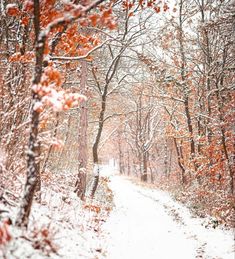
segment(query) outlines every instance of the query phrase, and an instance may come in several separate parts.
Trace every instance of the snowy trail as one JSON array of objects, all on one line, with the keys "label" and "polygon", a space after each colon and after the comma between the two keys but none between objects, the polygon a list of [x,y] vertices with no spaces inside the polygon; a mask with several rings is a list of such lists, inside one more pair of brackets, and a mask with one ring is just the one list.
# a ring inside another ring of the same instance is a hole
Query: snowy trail
[{"label": "snowy trail", "polygon": [[106,243],[107,255],[107,259],[169,259],[173,258],[180,259],[193,259],[197,258],[212,259],[234,259],[234,255],[233,246],[234,240],[232,231],[225,231],[218,229],[207,229],[202,225],[202,220],[193,218],[187,209],[170,198],[168,194],[157,190],[144,188],[136,185],[118,176],[112,176],[110,186],[114,193],[114,197],[115,207],[104,227],[105,231],[109,232],[109,239]]}]

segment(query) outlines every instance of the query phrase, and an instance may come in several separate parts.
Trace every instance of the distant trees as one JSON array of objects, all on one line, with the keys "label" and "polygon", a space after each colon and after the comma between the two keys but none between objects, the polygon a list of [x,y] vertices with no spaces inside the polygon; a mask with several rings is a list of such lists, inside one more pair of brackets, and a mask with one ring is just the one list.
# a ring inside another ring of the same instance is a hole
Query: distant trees
[{"label": "distant trees", "polygon": [[156,109],[157,104],[157,100],[153,96],[153,86],[140,82],[140,84],[134,86],[134,89],[131,89],[128,95],[130,99],[130,105],[132,112],[128,115],[128,119],[126,120],[124,130],[126,135],[128,134],[127,140],[132,154],[134,156],[136,156],[138,163],[138,171],[140,175],[142,181],[147,181],[148,171],[149,170],[150,156],[161,121],[160,114],[158,109]]},{"label": "distant trees", "polygon": [[[91,194],[91,198],[95,194],[99,179],[99,154],[98,150],[105,122],[116,114],[111,114],[107,113],[108,105],[112,105],[112,103],[108,103],[108,99],[112,96],[122,92],[123,85],[127,79],[132,74],[124,68],[126,63],[133,57],[128,53],[142,35],[146,28],[142,28],[146,20],[142,21],[138,24],[132,21],[131,8],[133,7],[132,4],[129,8],[128,6],[122,11],[114,9],[114,12],[117,16],[118,22],[123,25],[116,34],[115,37],[111,36],[105,47],[98,53],[96,58],[92,62],[93,87],[98,95],[98,100],[97,104],[100,108],[98,114],[98,125],[92,149],[94,168],[94,179]],[[122,115],[122,113],[118,110],[116,115]],[[120,102],[123,98],[119,95]],[[98,59],[99,58],[103,61],[101,63]],[[139,8],[137,5],[136,12]],[[104,61],[101,57],[105,58]]]},{"label": "distant trees", "polygon": [[[162,37],[162,47],[168,58],[157,63],[153,58],[149,58],[142,56],[142,60],[157,77],[154,93],[154,95],[164,100],[163,105],[169,122],[169,126],[174,133],[181,132],[181,137],[176,135],[174,141],[178,158],[178,164],[181,169],[182,177],[186,172],[186,176],[190,181],[195,177],[200,184],[204,179],[203,172],[210,172],[209,178],[214,181],[223,179],[229,183],[229,187],[231,194],[234,190],[233,184],[234,178],[231,166],[232,152],[228,152],[231,138],[224,135],[232,136],[231,128],[227,127],[226,117],[230,113],[233,106],[231,96],[231,84],[234,72],[231,68],[231,63],[233,59],[231,39],[228,33],[224,31],[224,22],[226,22],[228,32],[232,25],[227,10],[229,2],[219,4],[202,1],[191,2],[185,1],[179,1],[178,6],[178,17],[169,21],[169,25]],[[192,12],[197,22],[192,26],[191,30],[187,31],[186,24],[191,24],[191,14]]]},{"label": "distant trees", "polygon": [[[129,144],[123,145],[131,156],[132,172],[139,173],[141,180],[145,181],[148,177],[151,182],[164,179],[169,186],[176,183],[183,188],[187,188],[196,193],[207,193],[208,202],[211,207],[212,198],[231,211],[232,207],[229,205],[234,193],[234,147],[233,143],[234,133],[232,128],[234,103],[233,93],[234,77],[234,39],[232,12],[235,6],[232,1],[191,1],[179,0],[176,5],[171,16],[166,16],[159,29],[156,29],[156,37],[149,35],[150,41],[147,48],[143,47],[143,51],[136,50],[142,69],[146,69],[141,80],[136,85],[136,82],[129,82],[129,102],[129,112],[126,118],[125,127],[122,127],[122,141]],[[213,189],[221,194],[220,198],[215,191],[211,194]],[[136,171],[136,163],[140,164]],[[226,206],[223,202],[227,199]],[[132,75],[136,79],[137,75]]]}]

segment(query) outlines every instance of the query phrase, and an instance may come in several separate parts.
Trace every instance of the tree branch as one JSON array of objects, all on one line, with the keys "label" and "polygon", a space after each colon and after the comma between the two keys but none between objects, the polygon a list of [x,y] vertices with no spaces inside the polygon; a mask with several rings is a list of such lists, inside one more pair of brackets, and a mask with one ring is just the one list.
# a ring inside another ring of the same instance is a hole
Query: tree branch
[{"label": "tree branch", "polygon": [[64,60],[73,61],[77,61],[85,59],[94,52],[99,49],[103,47],[107,42],[111,40],[112,39],[107,39],[109,40],[104,41],[102,44],[98,45],[89,51],[88,50],[87,54],[80,56],[76,57],[72,57],[58,56],[51,56],[50,59],[53,60]]}]

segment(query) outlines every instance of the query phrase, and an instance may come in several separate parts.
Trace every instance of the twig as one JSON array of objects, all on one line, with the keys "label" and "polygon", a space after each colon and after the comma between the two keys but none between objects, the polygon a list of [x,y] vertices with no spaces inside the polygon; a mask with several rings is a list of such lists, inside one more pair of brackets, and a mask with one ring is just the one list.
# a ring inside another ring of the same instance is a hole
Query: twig
[{"label": "twig", "polygon": [[104,41],[102,44],[98,45],[94,48],[87,52],[87,54],[85,55],[80,56],[76,57],[70,57],[60,56],[62,57],[58,56],[53,56],[49,58],[52,60],[62,60],[77,61],[85,59],[95,51],[99,49],[104,46],[107,42],[111,40],[112,39],[107,39],[109,40]]}]

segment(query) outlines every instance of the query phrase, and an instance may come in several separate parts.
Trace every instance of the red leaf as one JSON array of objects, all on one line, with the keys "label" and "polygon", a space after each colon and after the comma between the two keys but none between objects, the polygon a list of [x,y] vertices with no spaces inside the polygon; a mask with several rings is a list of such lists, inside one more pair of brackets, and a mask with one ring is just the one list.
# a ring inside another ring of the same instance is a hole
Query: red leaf
[{"label": "red leaf", "polygon": [[6,7],[6,13],[10,16],[16,16],[20,14],[20,12],[16,4],[8,4]]},{"label": "red leaf", "polygon": [[27,26],[29,22],[29,17],[26,16],[21,19],[21,23],[25,26]]},{"label": "red leaf", "polygon": [[161,11],[160,7],[158,6],[156,7],[154,7],[155,12],[158,13]]},{"label": "red leaf", "polygon": [[100,15],[94,14],[89,17],[91,22],[93,26],[96,26],[97,23],[99,18],[99,16]]}]

